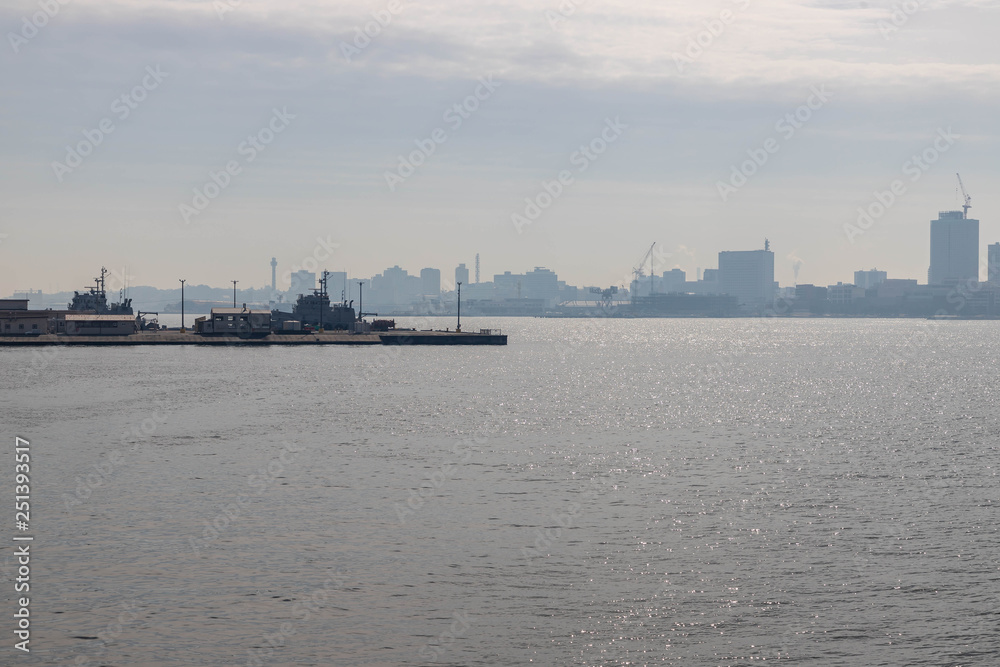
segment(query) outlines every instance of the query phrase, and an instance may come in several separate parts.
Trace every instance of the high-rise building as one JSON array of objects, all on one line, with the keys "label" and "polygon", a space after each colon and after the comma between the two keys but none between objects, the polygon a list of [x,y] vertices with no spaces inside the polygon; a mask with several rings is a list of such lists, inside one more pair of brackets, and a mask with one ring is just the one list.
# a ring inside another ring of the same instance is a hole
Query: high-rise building
[{"label": "high-rise building", "polygon": [[878,271],[877,269],[868,270],[854,271],[854,285],[860,288],[867,289],[876,287],[887,279],[887,272],[883,271]]},{"label": "high-rise building", "polygon": [[464,285],[469,283],[469,270],[463,262],[455,270],[455,279],[456,285],[460,282]]},{"label": "high-rise building", "polygon": [[422,282],[420,277],[411,275],[396,264],[373,277],[370,298],[370,303],[397,306],[405,305],[421,299],[422,293]]},{"label": "high-rise building", "polygon": [[524,278],[524,274],[512,274],[509,270],[502,274],[496,274],[493,281],[495,292],[495,298],[500,299],[510,299],[521,298]]},{"label": "high-rise building", "polygon": [[723,251],[719,253],[719,266],[718,271],[720,287],[720,292],[736,297],[740,305],[752,308],[758,308],[769,305],[773,302],[775,285],[774,280],[774,254],[766,243],[764,250],[742,251]]},{"label": "high-rise building", "polygon": [[524,273],[524,298],[535,299],[544,299],[547,306],[555,306],[558,302],[559,296],[558,275],[547,268],[537,267],[533,271]]},{"label": "high-rise building", "polygon": [[332,301],[337,301],[342,297],[349,300],[349,291],[348,280],[346,271],[334,271],[328,273],[327,280],[327,289]]},{"label": "high-rise building", "polygon": [[961,211],[941,211],[937,220],[931,221],[930,245],[930,266],[928,276],[929,284],[939,285],[966,280],[979,280],[979,220],[967,219]]},{"label": "high-rise building", "polygon": [[316,286],[316,273],[304,270],[300,270],[295,272],[291,273],[290,278],[291,284],[290,291],[291,295],[296,296],[300,294],[309,295]]},{"label": "high-rise building", "polygon": [[686,273],[682,270],[678,268],[673,269],[662,273],[662,279],[659,286],[659,291],[663,293],[670,293],[683,292],[685,289],[686,277]]},{"label": "high-rise building", "polygon": [[988,281],[995,284],[1000,284],[1000,243],[995,243],[988,246]]},{"label": "high-rise building", "polygon": [[439,269],[431,268],[425,268],[421,270],[420,275],[423,296],[434,298],[440,297],[441,289],[441,273]]}]

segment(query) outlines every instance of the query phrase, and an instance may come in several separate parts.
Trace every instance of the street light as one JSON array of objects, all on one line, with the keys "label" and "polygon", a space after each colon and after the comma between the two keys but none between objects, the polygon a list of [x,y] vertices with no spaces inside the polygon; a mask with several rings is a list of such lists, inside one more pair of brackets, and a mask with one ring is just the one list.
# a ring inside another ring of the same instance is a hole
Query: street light
[{"label": "street light", "polygon": [[238,282],[238,280],[234,280],[232,281],[233,285],[233,308],[236,308],[237,296],[237,290],[236,286]]},{"label": "street light", "polygon": [[184,285],[186,280],[182,279],[178,279],[181,284],[181,311],[182,319],[180,331],[182,333],[186,332],[185,326],[184,291]]},{"label": "street light", "polygon": [[457,323],[456,332],[461,332],[461,288],[462,282],[458,282],[458,300]]},{"label": "street light", "polygon": [[363,281],[359,281],[359,303],[358,320],[363,322]]}]

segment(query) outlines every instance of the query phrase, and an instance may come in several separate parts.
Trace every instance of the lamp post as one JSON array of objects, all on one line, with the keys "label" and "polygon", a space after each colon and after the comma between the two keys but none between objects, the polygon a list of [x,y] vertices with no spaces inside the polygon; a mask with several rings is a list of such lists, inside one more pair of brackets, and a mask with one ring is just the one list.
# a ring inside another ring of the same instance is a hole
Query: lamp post
[{"label": "lamp post", "polygon": [[457,321],[456,332],[461,332],[461,288],[462,282],[457,282],[458,290],[458,300]]},{"label": "lamp post", "polygon": [[236,308],[237,296],[237,287],[238,280],[234,280],[232,281],[233,285],[233,308]]},{"label": "lamp post", "polygon": [[363,322],[363,281],[359,281],[359,303],[358,320]]},{"label": "lamp post", "polygon": [[186,280],[182,279],[178,279],[181,284],[181,311],[182,319],[180,331],[182,333],[186,333],[185,324],[185,314],[184,285]]}]

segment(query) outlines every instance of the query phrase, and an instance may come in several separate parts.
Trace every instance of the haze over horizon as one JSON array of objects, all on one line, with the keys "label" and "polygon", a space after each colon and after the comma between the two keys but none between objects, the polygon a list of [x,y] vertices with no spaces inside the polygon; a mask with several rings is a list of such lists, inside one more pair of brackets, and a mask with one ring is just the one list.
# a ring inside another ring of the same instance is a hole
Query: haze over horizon
[{"label": "haze over horizon", "polygon": [[[443,277],[481,253],[484,277],[546,265],[572,285],[619,285],[654,240],[672,256],[657,270],[715,268],[719,250],[759,249],[770,238],[777,281],[790,286],[799,261],[799,283],[847,283],[855,270],[877,267],[897,278],[927,279],[929,223],[940,210],[959,210],[956,171],[973,197],[970,216],[981,220],[980,247],[1000,240],[1000,198],[987,184],[996,183],[1000,70],[993,43],[999,0],[926,0],[906,14],[897,2],[747,0],[692,3],[617,0],[456,2],[149,1],[139,6],[119,0],[15,1],[0,9],[6,45],[0,49],[4,73],[0,294],[30,288],[54,292],[83,288],[101,267],[128,267],[133,284],[173,288],[181,277],[193,284],[262,286],[270,283],[269,258],[278,257],[279,274],[313,255],[319,238],[339,246],[323,267],[365,278],[397,264],[414,274],[426,266],[441,268]],[[896,180],[905,190],[860,235],[844,232]],[[720,194],[719,185],[755,155],[758,162],[745,184]],[[553,202],[525,225],[512,222],[548,192]],[[35,32],[26,27],[43,6],[58,7]],[[412,175],[398,163],[416,151],[424,152]],[[198,195],[215,183],[218,195],[199,202]],[[89,141],[89,155],[67,155]],[[923,153],[935,162],[914,167]]]}]

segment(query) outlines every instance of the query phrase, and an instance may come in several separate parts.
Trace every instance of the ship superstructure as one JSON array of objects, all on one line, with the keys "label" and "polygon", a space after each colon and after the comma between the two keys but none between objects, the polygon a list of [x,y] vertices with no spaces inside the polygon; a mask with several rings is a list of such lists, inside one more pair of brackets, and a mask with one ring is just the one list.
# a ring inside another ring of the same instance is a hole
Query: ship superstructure
[{"label": "ship superstructure", "polygon": [[317,328],[327,330],[349,330],[357,320],[356,312],[353,307],[353,302],[344,300],[332,305],[327,289],[327,283],[329,272],[324,271],[320,280],[320,288],[312,290],[312,294],[300,294],[291,314],[277,310],[272,310],[272,322],[280,326],[283,321],[298,321],[304,326],[308,325]]},{"label": "ship superstructure", "polygon": [[74,297],[67,307],[71,311],[86,312],[98,314],[121,315],[134,315],[130,299],[121,294],[119,302],[109,304],[107,300],[105,276],[109,273],[105,267],[101,267],[101,276],[94,279],[95,285],[87,288],[87,292],[74,291]]}]

